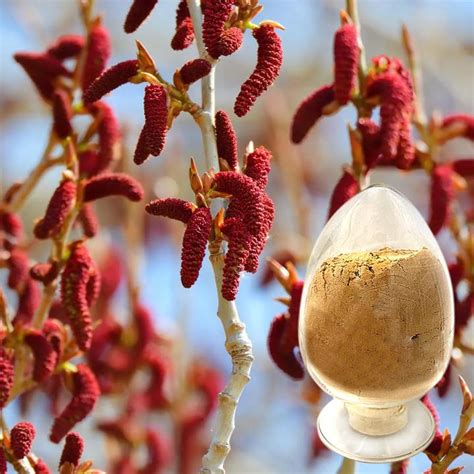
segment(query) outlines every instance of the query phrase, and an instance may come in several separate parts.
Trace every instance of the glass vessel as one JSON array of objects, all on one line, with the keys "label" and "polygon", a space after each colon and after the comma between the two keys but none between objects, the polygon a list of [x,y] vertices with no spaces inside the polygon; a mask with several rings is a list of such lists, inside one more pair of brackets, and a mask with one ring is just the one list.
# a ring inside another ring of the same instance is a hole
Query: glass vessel
[{"label": "glass vessel", "polygon": [[412,204],[400,193],[388,187],[376,185],[366,189],[344,204],[327,223],[314,246],[307,270],[300,311],[299,336],[301,353],[308,372],[318,385],[334,398],[318,416],[318,428],[322,441],[331,449],[349,458],[367,462],[388,462],[406,458],[422,450],[431,442],[435,431],[433,417],[419,399],[440,380],[448,364],[452,346],[454,326],[454,302],[448,269],[437,242],[423,218]]}]

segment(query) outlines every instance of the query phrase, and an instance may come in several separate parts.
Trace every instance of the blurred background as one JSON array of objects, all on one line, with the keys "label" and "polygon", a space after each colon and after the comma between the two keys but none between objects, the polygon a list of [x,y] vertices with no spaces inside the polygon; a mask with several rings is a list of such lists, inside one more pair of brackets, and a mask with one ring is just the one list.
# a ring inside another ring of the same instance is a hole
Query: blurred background
[{"label": "blurred background", "polygon": [[[267,0],[259,19],[273,19],[287,28],[281,33],[285,54],[283,71],[276,84],[242,120],[231,115],[239,137],[239,148],[242,154],[249,140],[273,150],[274,159],[269,192],[276,204],[276,220],[265,256],[288,250],[304,260],[325,222],[330,194],[350,156],[346,124],[356,117],[350,106],[336,116],[323,120],[300,147],[289,142],[289,124],[296,106],[310,91],[332,80],[332,43],[343,2],[334,0]],[[266,340],[271,319],[284,307],[273,299],[284,294],[278,284],[260,287],[261,274],[243,277],[237,303],[253,344],[255,359],[252,378],[241,399],[227,467],[228,473],[335,473],[341,458],[326,451],[311,462],[311,440],[316,417],[302,397],[302,383],[293,381],[275,367],[267,353]],[[474,1],[462,0],[359,0],[362,34],[368,58],[382,53],[404,58],[400,40],[400,28],[404,22],[411,33],[421,62],[426,111],[474,113]],[[0,185],[4,191],[12,182],[23,179],[39,159],[51,126],[45,105],[39,99],[26,75],[11,57],[16,51],[40,51],[62,33],[82,33],[75,0],[1,0],[0,111]],[[154,221],[146,224],[145,244],[140,253],[140,279],[143,300],[153,311],[157,328],[179,341],[183,359],[204,358],[223,372],[226,379],[230,368],[220,321],[215,317],[216,295],[210,267],[206,262],[196,285],[188,291],[182,288],[179,278],[181,226]],[[196,57],[194,46],[177,53],[168,46],[174,32],[176,0],[160,0],[148,21],[133,35],[124,34],[122,27],[130,0],[96,0],[96,7],[112,35],[113,47],[112,63],[135,57],[135,39],[139,39],[152,54],[163,77],[168,78],[186,61]],[[205,171],[199,131],[189,115],[182,114],[174,124],[163,154],[138,168],[132,164],[127,167],[146,186],[148,198],[175,196],[191,199],[187,176],[189,157],[195,157],[201,172]],[[231,112],[235,96],[255,65],[256,46],[249,34],[242,50],[220,63],[217,69],[217,107]],[[128,164],[143,122],[143,85],[126,85],[107,98],[121,121]],[[391,184],[406,194],[426,216],[428,208],[429,182],[423,171],[403,172],[391,169],[374,172],[370,181]],[[98,206],[102,233],[91,244],[98,256],[108,245],[122,246],[122,208],[110,199]],[[23,210],[26,224],[41,215],[58,179],[59,171],[53,169],[43,179]],[[445,398],[432,397],[441,414],[441,427],[456,431],[461,400],[455,383]],[[93,430],[94,420],[89,420],[77,430],[87,436],[85,458],[92,458],[98,468],[105,466],[107,450]],[[472,155],[472,145],[456,139],[443,149],[444,157]],[[47,460],[56,459],[57,450],[39,430],[35,451]],[[429,466],[426,456],[414,457],[409,473],[421,473]],[[358,464],[357,473],[388,473],[388,466]],[[467,359],[459,370],[473,388],[474,384],[473,361]],[[50,422],[36,406],[30,417],[46,431]],[[439,239],[448,259],[453,251],[449,235],[441,233]],[[462,457],[458,464],[466,466],[465,472],[474,472],[473,458]],[[15,407],[7,412],[7,420],[14,424],[18,417]],[[125,288],[118,295],[116,312],[121,313]],[[134,207],[139,227],[143,203]],[[199,88],[195,85],[190,95],[199,102]],[[46,255],[47,248],[37,247],[37,259]],[[100,405],[94,416],[99,417],[109,407]],[[301,277],[306,268],[299,266]]]}]

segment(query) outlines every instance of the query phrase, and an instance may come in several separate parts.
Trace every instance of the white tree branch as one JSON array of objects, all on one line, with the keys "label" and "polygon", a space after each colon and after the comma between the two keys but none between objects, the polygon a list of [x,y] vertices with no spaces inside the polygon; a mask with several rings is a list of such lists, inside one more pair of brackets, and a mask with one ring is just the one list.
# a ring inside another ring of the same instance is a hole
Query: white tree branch
[{"label": "white tree branch", "polygon": [[[250,373],[253,360],[252,349],[252,344],[246,332],[245,325],[241,322],[235,303],[227,301],[222,297],[221,291],[224,256],[222,247],[212,249],[210,258],[214,273],[218,300],[217,314],[222,323],[226,335],[225,347],[232,360],[232,374],[226,387],[218,396],[218,404],[216,422],[214,429],[214,434],[209,449],[202,461],[201,474],[225,473],[224,462],[230,450],[230,439],[235,427],[235,416],[238,402],[243,391],[250,378]],[[187,0],[190,13],[192,18],[197,45],[200,57],[209,60],[213,65],[210,74],[202,79],[202,110],[194,117],[201,128],[206,164],[208,168],[219,169],[217,149],[214,130],[215,96],[214,82],[215,74],[215,61],[207,55],[202,36],[200,0]]]}]

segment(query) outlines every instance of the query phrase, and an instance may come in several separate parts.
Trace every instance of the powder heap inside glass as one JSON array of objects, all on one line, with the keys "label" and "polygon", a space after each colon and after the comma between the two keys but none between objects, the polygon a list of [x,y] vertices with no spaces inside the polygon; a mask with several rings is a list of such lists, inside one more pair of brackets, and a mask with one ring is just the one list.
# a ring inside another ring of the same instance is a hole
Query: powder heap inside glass
[{"label": "powder heap inside glass", "polygon": [[304,328],[301,334],[308,370],[335,395],[349,394],[362,402],[371,400],[404,401],[424,393],[440,378],[450,353],[450,316],[449,297],[451,289],[444,273],[444,268],[436,256],[426,248],[415,250],[403,250],[384,248],[380,250],[343,254],[328,259],[322,263],[313,276],[307,292],[304,319]]}]

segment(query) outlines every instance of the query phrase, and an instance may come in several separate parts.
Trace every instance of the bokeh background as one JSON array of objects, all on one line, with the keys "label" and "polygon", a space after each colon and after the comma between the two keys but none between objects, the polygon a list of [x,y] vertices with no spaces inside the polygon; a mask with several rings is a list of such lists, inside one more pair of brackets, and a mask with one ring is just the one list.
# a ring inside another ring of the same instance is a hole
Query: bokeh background
[{"label": "bokeh background", "polygon": [[[341,0],[267,0],[261,19],[272,19],[287,27],[281,34],[285,53],[283,72],[275,85],[244,119],[233,118],[242,154],[249,140],[266,146],[275,152],[269,192],[276,204],[277,216],[266,255],[287,249],[304,258],[324,225],[330,193],[341,173],[342,165],[350,160],[346,123],[355,119],[351,108],[321,122],[301,147],[289,143],[289,122],[298,102],[313,89],[332,80],[332,36],[339,23],[338,10],[344,6]],[[335,473],[341,457],[327,452],[310,463],[311,435],[316,417],[301,397],[302,385],[289,379],[272,364],[265,346],[270,321],[283,307],[272,299],[284,293],[277,283],[261,289],[259,275],[243,277],[237,305],[254,345],[255,359],[252,379],[241,400],[227,468],[229,473]],[[403,57],[400,39],[401,24],[405,23],[412,35],[421,63],[427,112],[474,112],[474,3],[470,0],[359,0],[362,34],[368,57],[383,53]],[[61,33],[82,33],[75,0],[0,0],[0,93],[0,185],[3,189],[26,176],[38,160],[51,127],[47,112],[21,68],[11,58],[18,50],[39,51]],[[224,349],[222,327],[215,316],[216,298],[210,266],[206,264],[195,287],[184,291],[179,280],[179,247],[182,227],[171,225],[148,228],[146,243],[140,251],[142,295],[145,302],[153,309],[158,327],[180,341],[184,358],[204,357],[227,374],[231,367]],[[162,75],[168,78],[186,61],[197,56],[194,48],[174,53],[168,45],[173,34],[176,0],[161,0],[148,21],[135,33],[127,36],[121,28],[130,2],[126,0],[96,0],[96,11],[100,12],[113,37],[113,63],[134,57],[137,38],[150,50]],[[133,164],[129,168],[145,184],[149,198],[170,196],[191,197],[187,182],[187,168],[192,155],[204,172],[204,166],[199,131],[189,116],[183,114],[174,124],[164,152],[137,169]],[[251,37],[247,35],[245,45],[236,55],[222,61],[217,70],[217,106],[230,112],[239,87],[254,67],[256,47]],[[107,98],[121,120],[126,154],[130,155],[143,122],[143,86],[126,85]],[[426,216],[428,207],[428,179],[421,170],[407,174],[393,169],[374,172],[372,182],[385,182],[402,190]],[[92,247],[99,255],[112,241],[121,246],[121,208],[109,200],[99,208],[103,231]],[[58,179],[58,171],[52,170],[41,182],[24,209],[23,217],[27,223],[40,215]],[[441,426],[456,431],[460,404],[459,392],[454,384],[446,398],[432,397],[441,412]],[[32,416],[40,428],[35,451],[53,464],[58,452],[46,438],[48,424],[39,398]],[[98,468],[105,464],[107,449],[92,430],[94,419],[79,426],[79,431],[87,436],[85,457],[92,458]],[[472,145],[456,140],[444,148],[445,157],[472,155]],[[412,461],[409,473],[420,473],[429,466],[425,455],[418,455]],[[358,464],[357,473],[388,473],[388,466]],[[474,388],[473,360],[465,360],[460,372]],[[448,258],[453,250],[448,234],[440,234],[440,242]],[[458,463],[466,466],[465,472],[474,472],[472,459],[463,458]],[[18,421],[15,407],[6,413],[10,423]],[[190,93],[199,101],[197,86]],[[47,251],[37,247],[38,259]],[[124,306],[119,294],[117,312]],[[96,412],[108,411],[102,404]],[[143,205],[136,205],[138,217]],[[304,275],[304,264],[298,269]]]}]

